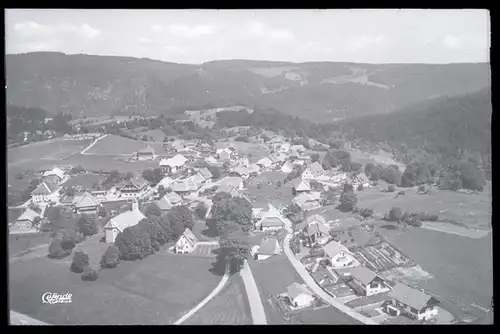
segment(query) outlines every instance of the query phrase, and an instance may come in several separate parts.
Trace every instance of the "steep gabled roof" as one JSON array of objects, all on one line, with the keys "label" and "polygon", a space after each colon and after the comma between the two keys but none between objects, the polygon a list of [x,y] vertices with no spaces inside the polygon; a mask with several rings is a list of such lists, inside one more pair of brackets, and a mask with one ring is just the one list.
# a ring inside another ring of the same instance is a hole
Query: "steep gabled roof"
[{"label": "steep gabled roof", "polygon": [[332,258],[334,257],[341,252],[348,253],[350,253],[346,247],[341,244],[334,241],[331,241],[331,242],[324,246],[323,245],[323,249],[328,256]]},{"label": "steep gabled roof", "polygon": [[105,229],[113,228],[117,228],[121,233],[128,227],[137,225],[141,220],[146,218],[138,209],[134,209],[136,210],[127,211],[113,218],[105,225]]},{"label": "steep gabled roof", "polygon": [[367,268],[363,266],[359,266],[361,267],[356,267],[351,269],[351,276],[359,281],[364,285],[367,285],[371,283],[377,276],[377,274],[376,274]]},{"label": "steep gabled roof", "polygon": [[174,192],[170,192],[165,195],[166,199],[170,201],[174,205],[182,201],[182,197],[181,197],[177,194]]},{"label": "steep gabled roof", "polygon": [[202,168],[198,171],[202,177],[206,180],[211,179],[213,177],[212,173],[208,170],[209,169],[205,167],[203,168]]},{"label": "steep gabled roof", "polygon": [[156,204],[160,209],[161,210],[170,210],[173,206],[173,204],[165,197],[167,196],[163,196],[160,200],[156,202]]},{"label": "steep gabled roof", "polygon": [[308,166],[308,169],[314,174],[319,174],[324,172],[324,170],[320,163],[317,161]]},{"label": "steep gabled roof", "polygon": [[31,194],[32,195],[42,195],[51,194],[55,192],[58,188],[58,186],[48,181],[42,181],[38,186]]},{"label": "steep gabled roof", "polygon": [[40,215],[33,210],[29,208],[27,208],[16,220],[16,221],[29,220],[31,223],[36,217],[40,217]]},{"label": "steep gabled roof", "polygon": [[100,205],[100,201],[99,201],[90,194],[87,192],[85,192],[80,198],[78,202],[75,203],[75,207],[78,208],[87,207],[96,206]]},{"label": "steep gabled roof", "polygon": [[189,228],[186,228],[185,230],[177,242],[179,242],[180,239],[184,237],[191,246],[194,247],[197,241],[197,238]]},{"label": "steep gabled roof", "polygon": [[259,254],[266,255],[271,255],[278,254],[279,244],[277,239],[272,237],[268,238],[265,238],[261,243],[259,249]]},{"label": "steep gabled roof", "polygon": [[153,155],[155,154],[155,150],[149,145],[148,146],[138,151],[137,153],[142,154],[153,154]]}]

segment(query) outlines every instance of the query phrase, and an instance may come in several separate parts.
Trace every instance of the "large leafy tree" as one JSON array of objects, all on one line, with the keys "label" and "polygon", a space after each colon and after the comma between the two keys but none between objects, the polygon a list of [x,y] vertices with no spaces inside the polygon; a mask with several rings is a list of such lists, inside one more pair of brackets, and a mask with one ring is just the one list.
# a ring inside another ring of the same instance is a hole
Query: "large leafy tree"
[{"label": "large leafy tree", "polygon": [[220,234],[224,235],[225,223],[231,221],[241,226],[243,232],[247,233],[253,229],[252,206],[247,200],[237,197],[233,197],[229,194],[225,193],[219,193],[214,196],[211,214],[212,214],[212,219],[214,219]]},{"label": "large leafy tree", "polygon": [[87,216],[83,215],[81,215],[78,220],[76,224],[77,227],[79,232],[84,236],[91,236],[97,234],[98,230],[97,225],[95,220]]},{"label": "large leafy tree", "polygon": [[340,198],[340,204],[339,209],[343,211],[352,211],[356,205],[357,203],[357,198],[353,190],[353,189],[352,185],[346,184],[345,183],[343,191]]}]

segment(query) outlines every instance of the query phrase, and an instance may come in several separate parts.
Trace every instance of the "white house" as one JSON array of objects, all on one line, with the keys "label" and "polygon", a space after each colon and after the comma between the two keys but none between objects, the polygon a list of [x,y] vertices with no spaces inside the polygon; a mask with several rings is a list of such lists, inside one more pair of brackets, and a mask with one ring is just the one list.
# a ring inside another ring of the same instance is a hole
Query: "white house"
[{"label": "white house", "polygon": [[217,158],[216,160],[213,156],[207,156],[209,157],[205,157],[205,161],[206,161],[211,164],[216,165],[214,164],[218,164]]},{"label": "white house", "polygon": [[259,167],[264,168],[270,168],[273,164],[272,160],[270,158],[266,157],[265,157],[261,159],[256,163]]},{"label": "white house", "polygon": [[197,239],[196,237],[189,228],[186,228],[182,235],[179,238],[176,243],[174,248],[176,253],[191,253],[195,248],[197,243]]},{"label": "white house", "polygon": [[325,255],[331,263],[331,266],[335,269],[356,267],[360,265],[359,261],[355,258],[353,254],[343,245],[334,241],[333,241],[322,247],[325,252]]},{"label": "white house", "polygon": [[44,172],[43,176],[43,180],[46,181],[50,182],[54,184],[60,184],[65,178],[65,172],[59,168],[55,166],[52,170]]},{"label": "white house", "polygon": [[285,218],[281,214],[278,209],[276,209],[273,205],[269,204],[269,210],[266,212],[260,212],[259,214],[261,219],[256,223],[256,229],[260,229],[262,231],[276,231],[286,227]]},{"label": "white house", "polygon": [[171,173],[175,173],[176,172],[183,167],[188,160],[188,159],[181,154],[178,154],[173,157],[168,159],[162,159],[159,164],[160,166],[161,167],[167,170],[167,172]]},{"label": "white house", "polygon": [[257,260],[263,260],[268,258],[274,255],[280,254],[281,253],[281,249],[277,239],[273,237],[271,237],[263,239],[258,249],[256,257]]},{"label": "white house", "polygon": [[327,227],[325,218],[320,215],[316,214],[307,217],[305,221],[307,225],[306,230],[309,237],[312,243],[316,242],[322,245],[326,244],[330,238],[330,229]]},{"label": "white house", "polygon": [[314,302],[314,297],[305,286],[297,283],[293,283],[287,287],[287,295],[289,300],[293,307],[297,308],[301,308],[309,306]]},{"label": "white house", "polygon": [[117,216],[110,219],[108,223],[104,226],[106,243],[114,243],[115,240],[118,234],[124,231],[128,227],[134,226],[138,224],[141,220],[146,218],[139,210],[137,201],[132,206],[132,210],[127,211]]},{"label": "white house", "polygon": [[119,189],[118,189],[120,197],[134,199],[140,196],[147,188],[149,183],[141,176],[130,179],[130,180],[119,183]]},{"label": "white house", "polygon": [[438,309],[439,301],[433,297],[420,290],[411,287],[401,283],[397,283],[388,295],[391,299],[391,303],[386,306],[386,310],[388,313],[397,315],[404,314],[412,318],[419,320],[427,320],[434,317],[438,314]]},{"label": "white house", "polygon": [[316,209],[321,207],[321,205],[319,201],[320,199],[320,193],[314,192],[311,193],[303,192],[298,195],[292,200],[292,203],[296,204],[300,207],[302,211],[308,211]]},{"label": "white house", "polygon": [[284,153],[288,153],[290,151],[291,145],[290,143],[286,142],[284,142],[281,146],[279,150],[279,152]]},{"label": "white house", "polygon": [[361,288],[361,290],[364,296],[370,296],[390,291],[391,290],[390,286],[386,283],[384,279],[373,272],[364,266],[351,268],[350,272],[354,283]]},{"label": "white house", "polygon": [[307,167],[302,174],[302,178],[308,180],[315,179],[319,177],[324,174],[325,171],[319,162],[316,161],[308,166]]},{"label": "white house", "polygon": [[38,186],[31,194],[33,203],[54,202],[59,202],[60,195],[58,191],[60,187],[52,183],[47,181],[42,181]]},{"label": "white house", "polygon": [[294,166],[290,161],[286,161],[288,162],[285,162],[281,168],[281,172],[289,174],[287,173],[290,173],[292,171],[293,171]]}]

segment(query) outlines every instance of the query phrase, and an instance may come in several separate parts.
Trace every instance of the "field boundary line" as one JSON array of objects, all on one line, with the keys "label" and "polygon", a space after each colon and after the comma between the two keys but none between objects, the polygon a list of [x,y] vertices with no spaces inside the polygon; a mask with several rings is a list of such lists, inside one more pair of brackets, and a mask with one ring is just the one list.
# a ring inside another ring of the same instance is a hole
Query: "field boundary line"
[{"label": "field boundary line", "polygon": [[80,154],[85,155],[87,154],[86,151],[93,147],[97,142],[104,138],[108,136],[110,134],[107,134],[98,138],[87,147],[80,152]]},{"label": "field boundary line", "polygon": [[213,291],[203,300],[197,305],[189,311],[183,316],[175,322],[174,321],[174,325],[179,325],[186,321],[186,320],[194,314],[200,309],[204,306],[218,294],[226,284],[228,280],[229,276],[229,265],[226,265],[226,267],[224,275],[219,283]]}]

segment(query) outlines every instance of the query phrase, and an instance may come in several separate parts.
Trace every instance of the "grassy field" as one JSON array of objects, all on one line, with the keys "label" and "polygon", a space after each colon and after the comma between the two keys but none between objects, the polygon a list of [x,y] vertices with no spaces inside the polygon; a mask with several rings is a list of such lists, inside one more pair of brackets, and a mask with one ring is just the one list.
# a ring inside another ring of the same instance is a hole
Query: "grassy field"
[{"label": "grassy field", "polygon": [[17,235],[9,234],[8,241],[9,255],[15,254],[36,246],[44,244],[49,243],[51,239],[50,234],[51,233],[46,232],[42,233],[23,234]]},{"label": "grassy field", "polygon": [[63,186],[68,187],[80,185],[87,189],[87,188],[91,188],[95,183],[99,184],[101,182],[106,179],[106,176],[97,174],[92,174],[88,173],[90,174],[84,174],[75,176],[63,184]]},{"label": "grassy field", "polygon": [[335,307],[329,307],[323,308],[316,310],[309,309],[300,312],[291,317],[290,324],[317,325],[362,325],[358,321],[342,313],[334,308]]},{"label": "grassy field", "polygon": [[15,176],[18,172],[30,170],[40,170],[44,168],[49,168],[59,163],[79,152],[90,144],[91,140],[52,140],[50,141],[38,142],[24,146],[8,150],[7,155],[9,178],[9,180]]},{"label": "grassy field", "polygon": [[440,215],[440,220],[449,220],[466,225],[470,227],[487,229],[491,229],[491,190],[487,188],[484,192],[477,194],[468,194],[449,191],[433,190],[432,194],[426,195],[417,194],[416,188],[402,188],[406,194],[395,197],[398,192],[390,193],[385,193],[380,191],[380,187],[373,187],[357,193],[359,207],[374,209],[374,213],[382,216],[393,207],[400,207],[403,211],[407,211],[416,213],[423,212]]},{"label": "grassy field", "polygon": [[153,136],[153,141],[158,142],[163,142],[164,139],[166,135],[165,134],[162,130],[158,129],[154,130],[150,130],[141,132],[134,133],[139,137],[137,138],[142,139],[144,135],[146,135],[148,139],[149,141],[151,136],[152,138]]},{"label": "grassy field", "polygon": [[393,231],[382,232],[389,241],[406,255],[419,264],[423,269],[431,274],[434,278],[420,281],[419,287],[426,289],[436,294],[443,299],[455,302],[464,307],[471,308],[472,302],[487,309],[491,309],[491,301],[493,289],[493,279],[492,240],[490,236],[479,239],[474,239],[435,231],[418,228],[413,228],[404,233]]},{"label": "grassy field", "polygon": [[225,287],[220,291],[218,295],[186,321],[182,325],[248,325],[252,324],[252,320],[245,289],[242,279],[239,275],[233,275],[230,278]]},{"label": "grassy field", "polygon": [[[66,265],[47,258],[42,258],[10,264],[9,277],[10,309],[52,324],[125,325],[170,324],[204,299],[221,279],[208,271],[212,260],[192,257],[180,257],[163,252],[152,255],[141,261],[133,262],[122,261],[116,269],[101,270],[99,279],[94,282],[83,282],[78,274],[71,273]],[[72,293],[73,301],[69,304],[48,305],[40,303],[42,294],[47,292]]]},{"label": "grassy field", "polygon": [[286,292],[288,286],[295,282],[300,284],[304,283],[283,254],[260,261],[249,260],[250,265],[257,285],[259,288],[262,301],[266,313],[268,324],[282,324],[284,320],[282,312],[276,307],[274,302],[270,299],[272,295],[273,299],[276,295]]},{"label": "grassy field", "polygon": [[79,165],[88,170],[95,171],[101,170],[106,171],[116,170],[121,173],[132,172],[136,172],[147,168],[151,168],[158,167],[158,161],[138,161],[128,162],[117,157],[100,155],[84,155],[78,154],[73,156],[68,159],[64,160],[64,163]]},{"label": "grassy field", "polygon": [[148,144],[149,143],[123,137],[116,135],[110,135],[99,141],[85,153],[91,154],[114,155],[130,155],[150,145],[159,153],[164,152],[163,145],[158,143],[154,143]]}]

